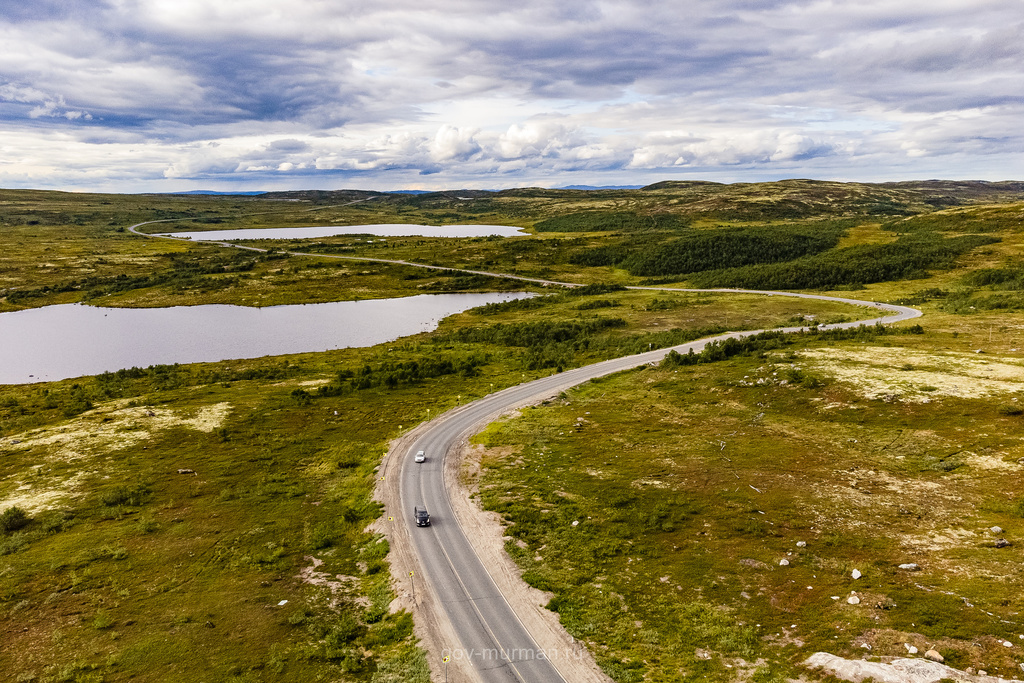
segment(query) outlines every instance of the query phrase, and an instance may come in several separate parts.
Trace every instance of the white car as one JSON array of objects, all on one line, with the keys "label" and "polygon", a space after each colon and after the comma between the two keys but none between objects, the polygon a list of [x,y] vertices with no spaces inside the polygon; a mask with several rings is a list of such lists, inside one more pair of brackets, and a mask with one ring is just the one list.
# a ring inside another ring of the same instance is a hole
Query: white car
[{"label": "white car", "polygon": [[426,458],[425,453],[422,449],[416,453],[415,458],[415,463],[420,463],[424,462]]}]

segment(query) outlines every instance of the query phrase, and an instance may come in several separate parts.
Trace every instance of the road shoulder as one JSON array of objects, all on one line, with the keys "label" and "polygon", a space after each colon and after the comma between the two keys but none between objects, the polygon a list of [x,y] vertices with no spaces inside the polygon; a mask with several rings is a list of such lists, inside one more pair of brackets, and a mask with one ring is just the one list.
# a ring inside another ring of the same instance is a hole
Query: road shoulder
[{"label": "road shoulder", "polygon": [[467,440],[461,440],[447,456],[445,466],[445,481],[456,516],[475,552],[487,569],[495,583],[536,643],[538,650],[533,656],[544,656],[551,661],[565,680],[575,683],[611,683],[612,679],[605,675],[598,666],[589,651],[567,633],[560,623],[557,614],[544,608],[552,596],[523,582],[520,569],[504,550],[504,527],[497,513],[486,511],[481,508],[475,476],[479,470],[482,448],[471,446]]}]

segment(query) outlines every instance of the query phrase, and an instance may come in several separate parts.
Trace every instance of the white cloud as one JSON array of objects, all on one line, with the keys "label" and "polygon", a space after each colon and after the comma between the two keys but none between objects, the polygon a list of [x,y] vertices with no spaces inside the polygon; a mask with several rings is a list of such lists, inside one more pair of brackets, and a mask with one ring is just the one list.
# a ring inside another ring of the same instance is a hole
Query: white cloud
[{"label": "white cloud", "polygon": [[482,150],[475,138],[478,130],[468,130],[447,125],[443,125],[437,131],[429,146],[431,158],[436,162],[467,161]]},{"label": "white cloud", "polygon": [[117,186],[156,189],[187,181],[247,183],[256,188],[282,183],[333,185],[341,180],[382,187],[430,174],[424,183],[494,186],[496,178],[514,185],[569,174],[549,183],[590,182],[589,177],[657,177],[680,172],[763,175],[788,174],[884,178],[887,168],[898,174],[1001,177],[1024,174],[1024,162],[1013,156],[1024,149],[1024,52],[1019,5],[1001,0],[870,0],[843,4],[825,0],[711,0],[686,6],[635,0],[611,3],[594,0],[439,2],[336,0],[77,0],[76,4],[21,4],[0,20],[0,124],[7,163],[0,162],[0,185],[31,183],[54,187]]}]

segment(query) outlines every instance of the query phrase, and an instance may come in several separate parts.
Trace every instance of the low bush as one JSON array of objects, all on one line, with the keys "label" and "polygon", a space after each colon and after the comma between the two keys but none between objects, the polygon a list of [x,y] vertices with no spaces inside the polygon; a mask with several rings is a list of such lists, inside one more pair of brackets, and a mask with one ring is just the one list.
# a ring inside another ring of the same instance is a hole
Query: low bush
[{"label": "low bush", "polygon": [[26,512],[17,506],[13,506],[6,509],[0,516],[0,530],[4,533],[10,533],[26,527],[31,520]]}]

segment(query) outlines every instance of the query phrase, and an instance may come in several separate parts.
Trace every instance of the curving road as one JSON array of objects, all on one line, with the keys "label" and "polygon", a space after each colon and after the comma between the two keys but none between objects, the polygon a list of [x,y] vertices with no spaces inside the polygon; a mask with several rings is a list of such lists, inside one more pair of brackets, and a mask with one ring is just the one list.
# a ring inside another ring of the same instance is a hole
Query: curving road
[{"label": "curving road", "polygon": [[[405,528],[400,537],[411,539],[423,576],[461,643],[445,653],[468,662],[480,682],[558,683],[570,680],[562,660],[547,657],[497,586],[456,518],[445,477],[446,458],[453,457],[458,445],[505,412],[552,397],[569,388],[601,376],[661,361],[672,349],[680,353],[699,352],[710,342],[753,335],[763,330],[730,333],[673,347],[605,361],[511,387],[447,412],[417,430],[418,435],[400,456],[399,487],[400,510],[388,510]],[[823,326],[819,329],[851,328],[862,324],[887,324],[919,317],[921,312],[910,307],[814,294],[734,289],[697,290],[656,287],[628,287],[663,291],[740,293],[817,299],[867,307],[882,315],[859,321]],[[515,279],[547,285],[574,287],[581,285],[490,272],[448,268],[405,261],[296,252],[292,255],[383,262]],[[427,507],[431,516],[431,527],[417,528],[411,513],[416,505]],[[178,239],[160,235],[149,235],[136,230],[143,225],[179,219],[139,223],[127,229],[140,236]],[[423,449],[427,454],[426,463],[414,463],[412,454]],[[222,242],[210,243],[260,252],[268,250]],[[781,330],[793,333],[807,328],[795,327]]]},{"label": "curving road", "polygon": [[[500,592],[456,519],[444,477],[444,459],[454,452],[458,444],[507,411],[552,397],[568,388],[605,375],[660,361],[671,349],[663,349],[610,360],[514,386],[448,412],[429,423],[403,456],[400,474],[400,497],[403,511],[393,511],[406,526],[425,574],[461,641],[461,655],[469,660],[481,681],[566,682],[566,676],[555,668],[558,661],[538,657],[539,647]],[[750,292],[774,296],[794,296],[837,301],[871,307],[888,314],[868,320],[821,327],[822,329],[852,327],[862,324],[891,323],[921,316],[921,312],[912,308],[817,295],[776,292]],[[760,330],[726,334],[673,347],[679,353],[698,352],[712,341],[756,335]],[[410,514],[414,505],[425,505],[431,514],[432,526],[418,529]],[[413,463],[412,452],[425,450],[429,458],[422,464]],[[786,328],[790,333],[806,328]]]}]

